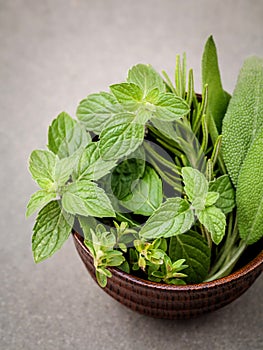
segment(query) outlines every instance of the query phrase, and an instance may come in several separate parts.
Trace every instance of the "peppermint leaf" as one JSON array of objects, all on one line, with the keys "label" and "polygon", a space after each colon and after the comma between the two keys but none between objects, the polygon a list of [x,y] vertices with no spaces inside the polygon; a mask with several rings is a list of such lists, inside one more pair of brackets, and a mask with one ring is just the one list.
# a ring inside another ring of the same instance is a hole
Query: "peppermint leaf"
[{"label": "peppermint leaf", "polygon": [[136,85],[132,83],[123,83],[119,84],[115,84],[110,86],[110,89],[113,94],[120,103],[131,102],[131,101],[135,102],[139,102],[141,101],[143,97],[143,93],[139,86]]},{"label": "peppermint leaf", "polygon": [[207,275],[210,267],[210,250],[205,239],[199,234],[193,231],[189,231],[182,235],[171,237],[169,248],[169,255],[172,261],[176,261],[180,259],[185,259],[185,264],[189,266],[183,272],[188,276],[184,279],[188,283],[198,283],[203,282]]},{"label": "peppermint leaf", "polygon": [[101,156],[105,160],[118,159],[124,156],[128,155],[137,149],[142,143],[144,139],[144,125],[141,125],[134,122],[135,115],[131,113],[121,113],[110,119],[101,133],[100,138],[99,147]]},{"label": "peppermint leaf", "polygon": [[77,180],[98,180],[110,172],[110,170],[116,166],[116,161],[112,160],[106,161],[101,158],[99,150],[97,143],[90,143],[84,150],[80,158],[77,166],[76,175]]},{"label": "peppermint leaf", "polygon": [[37,217],[35,225],[33,229],[32,244],[32,249],[34,257],[35,262],[37,263],[49,257],[55,253],[63,244],[68,238],[71,232],[74,220],[74,217],[64,212],[61,208],[60,201],[52,201],[45,206],[39,213]]},{"label": "peppermint leaf", "polygon": [[166,121],[172,121],[177,120],[181,118],[189,113],[190,109],[186,101],[179,97],[171,93],[161,93],[157,102],[155,105],[154,117],[161,120]]},{"label": "peppermint leaf", "polygon": [[121,204],[126,208],[137,214],[149,216],[161,205],[163,197],[162,184],[161,180],[155,171],[155,170],[148,166],[147,166],[144,174],[142,178],[135,187],[132,191],[132,193],[122,200]]},{"label": "peppermint leaf", "polygon": [[156,88],[161,92],[165,92],[165,85],[162,78],[161,77],[150,65],[139,64],[134,66],[129,70],[127,80],[128,83],[133,83],[140,87],[140,88],[143,92],[144,97],[148,95],[152,90]]},{"label": "peppermint leaf", "polygon": [[49,192],[45,190],[39,190],[32,195],[27,205],[26,217],[28,217],[32,215],[36,210],[40,209],[49,202],[53,199],[56,198],[56,193],[54,192]]},{"label": "peppermint leaf", "polygon": [[109,199],[103,189],[99,188],[96,184],[90,181],[82,180],[71,184],[66,187],[62,196],[62,205],[65,210],[70,213],[74,215],[79,214],[77,215],[100,217],[115,217],[115,213],[113,209]]},{"label": "peppermint leaf", "polygon": [[57,162],[57,158],[52,152],[44,150],[34,150],[31,154],[29,161],[29,169],[31,173],[32,177],[39,185],[42,189],[48,190],[52,189],[52,188],[54,184],[54,174],[56,162]]},{"label": "peppermint leaf", "polygon": [[186,193],[189,199],[192,203],[195,208],[195,209],[199,209],[202,210],[205,206],[205,200],[207,195],[208,189],[208,182],[203,174],[196,169],[189,167],[183,167],[182,170],[182,175],[185,186],[184,187]]},{"label": "peppermint leaf", "polygon": [[74,170],[79,159],[82,149],[77,150],[72,156],[65,158],[61,159],[57,159],[54,171],[54,180],[57,186],[58,187],[62,186],[68,181]]},{"label": "peppermint leaf", "polygon": [[102,93],[97,93],[89,95],[89,96],[81,101],[77,109],[76,115],[79,120],[85,125],[86,129],[91,131],[97,134],[99,134],[103,128],[105,123],[114,115],[122,111],[122,107],[119,104],[116,98],[112,94],[105,92],[100,92]]},{"label": "peppermint leaf", "polygon": [[143,227],[140,232],[140,236],[145,239],[155,239],[161,237],[168,238],[185,232],[189,230],[194,222],[194,215],[189,204],[185,199],[179,198],[170,198],[157,209],[152,216],[148,219]]},{"label": "peppermint leaf", "polygon": [[215,192],[208,192],[205,200],[205,206],[210,206],[216,203],[219,197],[219,193]]},{"label": "peppermint leaf", "polygon": [[212,241],[217,245],[221,242],[225,234],[226,222],[226,218],[224,213],[218,208],[214,206],[209,206],[199,212],[196,212],[199,220],[201,223],[208,231],[211,235]]},{"label": "peppermint leaf", "polygon": [[228,175],[223,175],[213,181],[209,183],[209,191],[213,191],[219,193],[219,197],[215,204],[218,208],[219,208],[226,214],[231,212],[235,206],[235,192]]},{"label": "peppermint leaf", "polygon": [[90,135],[86,132],[85,128],[78,123],[69,116],[66,112],[62,112],[57,118],[53,120],[48,132],[48,147],[51,151],[59,156],[59,158],[63,158],[67,157],[71,155],[82,146],[86,146],[91,140]]}]

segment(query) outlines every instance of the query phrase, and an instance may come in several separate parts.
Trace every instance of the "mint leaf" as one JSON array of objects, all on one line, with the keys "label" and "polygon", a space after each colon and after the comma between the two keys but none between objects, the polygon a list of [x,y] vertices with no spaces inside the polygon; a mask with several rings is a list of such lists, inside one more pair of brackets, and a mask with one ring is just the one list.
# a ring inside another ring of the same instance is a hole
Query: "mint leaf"
[{"label": "mint leaf", "polygon": [[135,102],[139,102],[141,101],[143,97],[143,93],[139,86],[136,85],[132,83],[123,83],[119,84],[115,84],[110,86],[110,89],[113,94],[120,103],[131,102],[131,101]]},{"label": "mint leaf", "polygon": [[127,83],[133,83],[140,87],[140,88],[143,92],[144,97],[148,95],[152,90],[156,88],[161,92],[165,92],[165,85],[162,78],[150,65],[139,64],[134,66],[128,71]]},{"label": "mint leaf", "polygon": [[258,241],[263,235],[263,182],[262,178],[263,170],[263,127],[261,127],[251,147],[248,152],[243,164],[238,180],[236,196],[237,202],[237,212],[238,226],[241,238],[248,244],[252,244]]},{"label": "mint leaf", "polygon": [[144,139],[144,125],[141,125],[134,122],[135,114],[127,113],[121,113],[112,118],[105,124],[105,128],[101,131],[99,146],[101,156],[105,160],[118,159],[122,157],[130,154],[138,148],[142,143]]},{"label": "mint leaf", "polygon": [[233,95],[231,99],[225,116],[223,121],[222,142],[223,157],[229,174],[234,185],[237,186],[239,176],[244,159],[245,160],[247,153],[258,133],[261,129],[263,125],[263,91],[262,87],[263,83],[263,58],[251,57],[245,61],[239,75],[238,80]]},{"label": "mint leaf", "polygon": [[219,197],[217,201],[216,200],[215,205],[219,208],[226,214],[231,212],[235,206],[235,192],[228,175],[223,175],[213,181],[209,183],[209,191],[213,191],[219,193]]},{"label": "mint leaf", "polygon": [[154,117],[161,120],[166,121],[173,121],[181,118],[189,113],[190,109],[186,101],[179,97],[171,93],[161,93],[160,95],[159,93],[159,98],[155,105]]},{"label": "mint leaf", "polygon": [[122,200],[121,204],[126,208],[137,214],[149,216],[161,205],[163,197],[162,184],[161,180],[155,171],[155,170],[148,166],[147,165],[145,172],[143,176],[135,187],[132,191],[132,193]]},{"label": "mint leaf", "polygon": [[198,283],[203,282],[207,275],[209,271],[210,265],[210,250],[205,239],[199,234],[193,231],[189,231],[182,235],[171,237],[169,248],[169,255],[172,261],[176,261],[180,259],[185,259],[185,264],[189,266],[183,271],[187,276],[184,280],[188,283]]},{"label": "mint leaf", "polygon": [[48,132],[48,147],[51,151],[59,156],[59,158],[63,158],[67,157],[71,155],[78,149],[82,146],[86,146],[91,140],[90,136],[83,127],[69,116],[66,112],[62,112],[57,118],[53,120]]},{"label": "mint leaf", "polygon": [[115,217],[115,213],[113,209],[109,199],[103,189],[99,188],[96,184],[90,181],[82,180],[71,184],[64,188],[64,192],[62,196],[62,205],[64,210],[74,215],[79,214],[77,215],[100,217]]},{"label": "mint leaf", "polygon": [[218,130],[219,134],[221,133],[222,121],[226,111],[229,102],[230,96],[223,90],[218,63],[217,52],[215,44],[212,36],[210,36],[207,41],[204,50],[202,60],[202,83],[203,89],[207,83],[208,87],[208,93],[207,112],[214,121]]},{"label": "mint leaf", "polygon": [[182,170],[182,175],[184,183],[184,189],[189,199],[192,203],[195,208],[195,209],[199,209],[202,210],[205,206],[205,200],[207,195],[208,189],[208,182],[203,174],[199,171],[198,170],[191,167],[183,167]]},{"label": "mint leaf", "polygon": [[38,184],[41,188],[47,190],[51,190],[53,186],[54,182],[54,173],[55,167],[57,160],[57,158],[52,152],[44,150],[35,150],[31,153],[29,161],[29,169],[31,173],[32,177]]},{"label": "mint leaf", "polygon": [[79,120],[85,125],[86,129],[91,131],[97,134],[99,134],[103,128],[105,123],[114,115],[122,111],[122,107],[119,104],[116,98],[112,94],[105,92],[100,92],[102,93],[97,93],[89,95],[89,96],[81,101],[77,109],[76,115]]},{"label": "mint leaf", "polygon": [[82,149],[77,150],[72,156],[65,158],[61,159],[57,159],[56,161],[53,178],[57,188],[58,187],[63,186],[69,179],[73,172],[79,159]]},{"label": "mint leaf", "polygon": [[76,171],[76,180],[98,180],[107,174],[108,174],[111,169],[115,167],[116,161],[112,160],[106,161],[101,158],[99,150],[97,143],[90,143],[83,151],[78,163]]},{"label": "mint leaf", "polygon": [[42,207],[53,199],[56,198],[56,193],[54,192],[49,192],[45,190],[39,190],[32,195],[27,205],[26,216],[27,217],[31,216],[35,211],[42,208]]},{"label": "mint leaf", "polygon": [[217,245],[221,242],[225,234],[226,222],[226,218],[224,213],[218,208],[214,206],[210,206],[197,213],[198,218],[201,223],[208,231],[211,235],[212,241]]},{"label": "mint leaf", "polygon": [[185,199],[179,198],[170,198],[157,209],[151,217],[147,220],[145,224],[142,228],[140,232],[140,236],[145,239],[153,239],[161,237],[168,238],[185,232],[189,230],[194,222],[194,215],[189,204]]},{"label": "mint leaf", "polygon": [[215,192],[208,192],[205,200],[205,206],[210,206],[216,203],[219,198],[219,193]]},{"label": "mint leaf", "polygon": [[45,206],[39,213],[37,217],[35,225],[33,229],[32,244],[32,249],[34,257],[35,262],[37,263],[49,257],[57,251],[69,237],[74,221],[74,217],[64,212],[61,208],[60,201],[52,201]]}]

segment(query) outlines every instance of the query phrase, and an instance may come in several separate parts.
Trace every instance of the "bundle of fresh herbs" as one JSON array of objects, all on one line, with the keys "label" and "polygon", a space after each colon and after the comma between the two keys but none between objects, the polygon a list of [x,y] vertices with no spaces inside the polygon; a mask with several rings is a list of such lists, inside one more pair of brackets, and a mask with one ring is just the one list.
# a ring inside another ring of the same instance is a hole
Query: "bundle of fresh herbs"
[{"label": "bundle of fresh herbs", "polygon": [[223,89],[219,71],[216,48],[211,36],[205,46],[202,61],[202,75],[203,87],[202,96],[197,95],[194,90],[193,70],[186,71],[186,58],[177,55],[174,84],[165,71],[162,78],[150,65],[138,64],[129,70],[127,80],[123,83],[111,85],[110,92],[93,93],[80,102],[76,112],[78,120],[73,119],[64,111],[53,121],[48,131],[48,150],[34,150],[30,156],[29,170],[41,189],[32,195],[27,207],[27,217],[40,208],[33,231],[32,248],[35,262],[40,262],[56,252],[68,238],[73,229],[82,230],[86,244],[93,258],[99,284],[104,287],[112,273],[107,268],[113,266],[153,281],[171,284],[188,284],[217,279],[230,273],[247,246],[261,240],[263,232],[263,59],[255,57],[246,60],[240,72],[236,87],[232,97]]}]

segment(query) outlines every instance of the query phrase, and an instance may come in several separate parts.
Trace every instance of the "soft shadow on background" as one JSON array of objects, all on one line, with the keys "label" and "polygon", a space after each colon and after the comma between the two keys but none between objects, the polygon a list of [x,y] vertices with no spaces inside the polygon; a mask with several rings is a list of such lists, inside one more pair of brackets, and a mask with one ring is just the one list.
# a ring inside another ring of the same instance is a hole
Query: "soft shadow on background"
[{"label": "soft shadow on background", "polygon": [[158,70],[165,69],[172,75],[177,53],[187,52],[189,67],[194,67],[196,91],[200,91],[200,61],[204,43],[209,35],[213,34],[217,45],[224,88],[232,93],[238,72],[245,57],[255,54],[263,57],[263,0],[245,1],[224,1],[120,0],[41,0],[0,0],[0,94],[1,116],[0,136],[1,170],[0,175],[1,205],[1,329],[0,348],[9,350],[54,349],[108,349],[175,349],[184,350],[197,349],[262,349],[263,299],[263,277],[259,278],[247,293],[227,307],[212,314],[191,321],[174,321],[156,320],[135,314],[118,304],[99,289],[87,274],[75,251],[71,239],[54,257],[38,265],[33,264],[30,242],[34,218],[25,221],[24,214],[27,200],[36,187],[31,180],[27,170],[27,159],[33,148],[45,148],[48,124],[64,109],[73,116],[78,102],[88,94],[106,89],[108,85],[125,79],[128,68],[137,62],[150,63]]}]

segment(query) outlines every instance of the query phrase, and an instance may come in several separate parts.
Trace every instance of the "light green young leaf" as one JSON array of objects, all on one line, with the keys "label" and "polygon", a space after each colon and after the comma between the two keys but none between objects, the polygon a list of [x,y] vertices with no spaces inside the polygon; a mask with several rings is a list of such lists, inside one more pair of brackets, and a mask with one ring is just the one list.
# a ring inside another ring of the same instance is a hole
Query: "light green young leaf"
[{"label": "light green young leaf", "polygon": [[135,115],[131,113],[121,113],[110,119],[108,123],[105,124],[105,128],[101,132],[99,145],[100,153],[103,159],[106,160],[118,159],[124,156],[127,156],[136,150],[142,143],[144,139],[144,125],[138,124],[134,122]]},{"label": "light green young leaf", "polygon": [[91,229],[95,230],[98,223],[98,222],[94,217],[88,216],[82,216],[78,215],[78,219],[79,223],[84,235],[84,239],[87,241],[92,239],[91,233]]},{"label": "light green young leaf", "polygon": [[179,97],[171,93],[161,93],[157,102],[155,105],[154,117],[161,120],[166,121],[173,121],[181,118],[189,113],[190,109],[186,101]]},{"label": "light green young leaf", "polygon": [[99,149],[98,144],[93,142],[88,145],[83,151],[78,163],[76,171],[76,180],[98,180],[110,172],[110,170],[116,166],[116,161],[112,160],[105,161],[101,158]]},{"label": "light green young leaf", "polygon": [[35,262],[37,263],[49,257],[57,251],[63,244],[68,238],[71,232],[74,220],[73,216],[66,213],[62,210],[61,205],[59,201],[52,201],[45,206],[39,213],[37,217],[35,225],[33,229],[32,244],[32,249],[34,257]]},{"label": "light green young leaf", "polygon": [[106,92],[100,92],[102,93],[97,93],[89,95],[88,97],[81,101],[77,109],[76,115],[79,120],[85,125],[86,129],[91,131],[97,134],[99,134],[103,128],[105,123],[114,115],[121,112],[122,108],[115,97],[111,94]]},{"label": "light green young leaf", "polygon": [[259,129],[257,136],[248,152],[243,164],[238,180],[236,196],[237,204],[237,212],[238,226],[241,238],[248,244],[252,244],[258,241],[263,235],[263,128],[262,126],[260,131]]},{"label": "light green young leaf", "polygon": [[263,125],[263,58],[251,57],[245,61],[239,75],[238,80],[225,117],[223,121],[222,146],[224,160],[229,174],[234,185],[237,186],[239,174],[244,160],[250,147]]},{"label": "light green young leaf", "polygon": [[205,206],[205,200],[207,196],[208,190],[208,182],[203,174],[199,171],[198,170],[191,167],[183,167],[182,170],[182,175],[184,183],[184,188],[187,195],[189,199],[192,203],[196,210],[197,209],[202,210]]},{"label": "light green young leaf", "polygon": [[32,195],[27,205],[26,216],[27,217],[31,216],[35,211],[40,209],[49,202],[53,199],[56,198],[56,193],[54,192],[49,192],[45,190],[39,190]]},{"label": "light green young leaf", "polygon": [[54,176],[55,166],[57,161],[57,157],[52,152],[45,150],[35,150],[30,154],[29,165],[29,169],[31,173],[32,177],[38,184],[41,188],[47,190],[51,190],[54,184]]},{"label": "light green young leaf", "polygon": [[143,176],[135,187],[132,191],[132,193],[122,200],[121,204],[126,208],[137,214],[148,216],[152,215],[155,210],[161,205],[163,197],[162,184],[161,180],[155,171],[155,170],[148,166],[147,165],[145,172]]},{"label": "light green young leaf", "polygon": [[80,155],[83,150],[79,148],[74,154],[69,157],[61,159],[57,159],[54,171],[54,180],[57,186],[59,187],[65,185],[65,184],[69,179],[73,172],[79,159]]},{"label": "light green young leaf", "polygon": [[161,92],[165,92],[165,85],[162,78],[152,67],[153,66],[143,64],[139,64],[134,66],[129,70],[127,80],[128,83],[133,83],[139,86],[143,92],[143,96],[146,97],[152,90],[156,88]]},{"label": "light green young leaf", "polygon": [[182,235],[171,237],[169,248],[169,255],[172,261],[175,261],[179,259],[185,259],[185,264],[189,266],[183,271],[187,276],[184,280],[188,283],[199,283],[203,282],[207,275],[210,267],[210,250],[205,239],[199,234],[193,231],[189,231]]},{"label": "light green young leaf", "polygon": [[131,102],[139,102],[141,101],[143,97],[143,93],[139,86],[135,84],[131,83],[123,83],[119,84],[115,84],[110,86],[110,89],[113,94],[120,103]]},{"label": "light green young leaf", "polygon": [[219,197],[215,204],[216,206],[222,210],[224,214],[230,213],[233,209],[235,206],[235,192],[230,180],[229,175],[223,175],[213,181],[209,183],[209,191],[213,191],[219,193]]},{"label": "light green young leaf", "polygon": [[193,212],[190,207],[189,203],[185,200],[181,198],[177,197],[178,198],[170,198],[158,208],[152,216],[147,220],[145,224],[142,228],[140,232],[140,236],[145,239],[155,239],[161,237],[168,238],[185,232],[189,230],[194,222],[194,216]]},{"label": "light green young leaf", "polygon": [[82,180],[71,184],[64,188],[64,192],[62,196],[62,205],[64,210],[74,215],[79,214],[77,215],[100,217],[115,217],[115,213],[113,209],[109,199],[103,189],[99,188],[96,184],[90,181]]},{"label": "light green young leaf", "polygon": [[48,132],[48,147],[53,153],[57,154],[59,158],[64,158],[69,156],[73,154],[77,150],[81,147],[85,147],[91,140],[90,135],[86,132],[85,128],[70,117],[66,112],[62,112],[57,118],[53,120]]},{"label": "light green young leaf", "polygon": [[201,223],[208,231],[211,235],[212,241],[217,245],[221,242],[225,234],[226,222],[226,218],[224,213],[218,208],[214,206],[209,206],[197,213],[198,218]]},{"label": "light green young leaf", "polygon": [[219,198],[219,193],[215,192],[208,192],[205,200],[205,206],[210,206],[216,203]]},{"label": "light green young leaf", "polygon": [[217,128],[219,134],[221,133],[222,121],[226,111],[229,102],[230,96],[223,90],[218,63],[217,50],[212,36],[210,36],[207,41],[204,50],[202,60],[202,82],[203,88],[207,83],[208,87],[208,99],[207,112],[214,121]]}]

